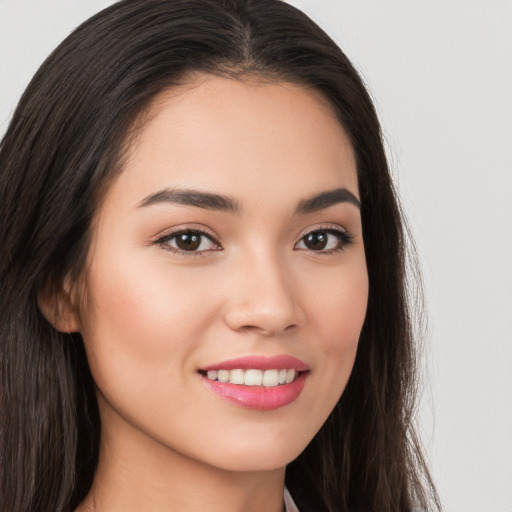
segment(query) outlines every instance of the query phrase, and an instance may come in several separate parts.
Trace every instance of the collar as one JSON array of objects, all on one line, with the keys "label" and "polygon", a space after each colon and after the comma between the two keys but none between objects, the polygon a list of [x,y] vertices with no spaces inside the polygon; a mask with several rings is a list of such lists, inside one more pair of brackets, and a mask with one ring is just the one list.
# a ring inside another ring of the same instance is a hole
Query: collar
[{"label": "collar", "polygon": [[284,490],[284,494],[285,512],[300,512],[292,498],[287,488],[285,486]]}]

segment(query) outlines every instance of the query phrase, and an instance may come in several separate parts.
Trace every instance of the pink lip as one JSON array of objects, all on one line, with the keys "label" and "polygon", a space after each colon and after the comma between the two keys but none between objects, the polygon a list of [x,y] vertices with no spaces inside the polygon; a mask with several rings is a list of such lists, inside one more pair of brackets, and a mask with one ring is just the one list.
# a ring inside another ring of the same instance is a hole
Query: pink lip
[{"label": "pink lip", "polygon": [[272,387],[239,385],[211,380],[201,374],[201,380],[213,392],[225,399],[243,407],[263,411],[274,410],[285,406],[296,400],[304,387],[309,371],[309,365],[298,359],[288,355],[279,355],[275,356],[249,356],[225,361],[204,367],[200,369],[201,373],[212,370],[255,369],[265,370],[274,369],[293,369],[300,373],[293,382]]},{"label": "pink lip", "polygon": [[225,361],[200,368],[200,370],[204,371],[226,369],[224,370],[241,369],[251,369],[251,368],[264,370],[275,369],[293,369],[297,371],[304,371],[309,370],[309,365],[298,359],[289,355],[281,354],[282,355],[270,356],[248,356]]},{"label": "pink lip", "polygon": [[206,376],[201,376],[203,383],[211,390],[218,395],[243,407],[263,411],[275,410],[291,403],[297,399],[305,385],[307,373],[305,372],[300,374],[293,382],[273,387],[253,386],[240,385],[210,380]]}]

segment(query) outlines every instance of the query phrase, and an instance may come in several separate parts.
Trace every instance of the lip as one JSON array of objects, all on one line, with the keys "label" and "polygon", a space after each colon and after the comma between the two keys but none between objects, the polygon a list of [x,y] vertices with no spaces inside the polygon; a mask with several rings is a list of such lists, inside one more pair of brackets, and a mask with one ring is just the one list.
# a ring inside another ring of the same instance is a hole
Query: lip
[{"label": "lip", "polygon": [[[199,375],[205,386],[219,396],[244,408],[262,411],[269,411],[278,409],[294,402],[299,396],[305,385],[310,368],[308,364],[292,356],[282,354],[274,356],[248,356],[216,363],[199,369]],[[300,373],[293,382],[272,387],[256,386],[249,386],[216,381],[207,378],[203,373],[212,370],[252,369],[251,368],[263,370],[276,369],[293,369]]]},{"label": "lip", "polygon": [[239,385],[211,380],[202,375],[200,376],[203,383],[212,391],[221,397],[227,400],[245,408],[263,411],[268,411],[277,409],[290,404],[298,398],[306,382],[308,372],[302,372],[292,383],[272,387]]},{"label": "lip", "polygon": [[275,369],[281,369],[283,368],[296,370],[297,372],[301,372],[309,370],[309,365],[306,363],[292,356],[284,354],[272,356],[263,356],[253,355],[224,361],[204,367],[198,369],[202,371],[219,370],[223,369],[227,370],[240,369],[251,369],[251,368],[264,370]]}]

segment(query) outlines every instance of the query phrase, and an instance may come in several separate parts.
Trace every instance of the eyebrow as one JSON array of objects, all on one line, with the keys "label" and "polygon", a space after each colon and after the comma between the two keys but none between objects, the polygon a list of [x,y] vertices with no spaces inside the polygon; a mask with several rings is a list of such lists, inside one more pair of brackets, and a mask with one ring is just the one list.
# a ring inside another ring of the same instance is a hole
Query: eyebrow
[{"label": "eyebrow", "polygon": [[361,207],[361,203],[354,194],[344,187],[322,192],[309,198],[301,200],[296,209],[295,214],[302,215],[311,213],[328,208],[329,207],[341,203],[350,203],[360,209]]},{"label": "eyebrow", "polygon": [[138,206],[143,207],[163,203],[168,203],[192,206],[207,209],[235,213],[240,213],[241,208],[238,202],[234,199],[227,196],[194,190],[170,189],[164,189],[146,197]]},{"label": "eyebrow", "polygon": [[[195,190],[183,189],[163,189],[148,196],[139,203],[137,207],[144,207],[157,204],[166,203],[191,206],[212,210],[227,212],[238,214],[241,212],[241,207],[238,201],[230,197],[212,193]],[[354,194],[345,188],[338,188],[328,191],[324,191],[309,198],[300,200],[295,211],[295,215],[303,215],[319,211],[340,203],[349,203],[359,208],[361,207],[360,202]]]}]

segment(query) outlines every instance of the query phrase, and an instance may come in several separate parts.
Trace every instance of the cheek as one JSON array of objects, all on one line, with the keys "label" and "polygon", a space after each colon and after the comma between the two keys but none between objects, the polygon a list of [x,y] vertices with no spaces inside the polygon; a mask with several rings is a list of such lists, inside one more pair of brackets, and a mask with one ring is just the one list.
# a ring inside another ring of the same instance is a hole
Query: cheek
[{"label": "cheek", "polygon": [[[304,398],[307,405],[308,414],[300,419],[305,431],[309,433],[311,438],[321,427],[333,410],[344,390],[353,368],[361,329],[365,318],[368,293],[368,280],[364,258],[356,262],[316,280],[317,286],[308,293],[309,315],[308,338],[310,342],[310,352],[313,356],[313,370],[310,377],[310,385],[305,394]],[[306,438],[305,444],[311,440]]]},{"label": "cheek", "polygon": [[366,313],[368,294],[368,280],[366,266],[362,264],[349,269],[337,280],[333,281],[324,293],[318,295],[315,301],[320,323],[319,327],[324,334],[320,338],[320,342],[324,351],[331,356],[342,356],[347,351],[355,352]]},{"label": "cheek", "polygon": [[[202,297],[185,292],[192,285],[189,280],[152,261],[111,257],[102,259],[97,255],[88,277],[89,295],[85,312],[82,333],[91,372],[100,394],[102,422],[110,424],[113,418],[120,417],[144,431],[152,431],[157,438],[159,430],[166,432],[171,421],[177,411],[186,410],[187,387],[191,382],[193,355],[196,350],[210,310],[198,304]],[[201,306],[203,315],[197,315]],[[113,409],[118,414],[111,416]]]},{"label": "cheek", "polygon": [[361,330],[365,319],[368,295],[368,280],[366,266],[363,259],[360,264],[348,266],[338,279],[332,280],[322,293],[317,293],[314,301],[316,314],[315,329],[318,334],[315,338],[315,350],[319,357],[321,388],[325,390],[322,401],[323,414],[326,418],[339,399],[351,374],[356,355]]},{"label": "cheek", "polygon": [[[114,375],[124,386],[133,381],[145,382],[154,378],[159,372],[170,373],[182,372],[189,355],[194,349],[194,343],[199,337],[195,335],[201,327],[199,318],[193,314],[198,309],[197,299],[184,292],[183,286],[187,287],[187,283],[181,283],[178,276],[163,272],[158,266],[135,260],[124,261],[120,258],[102,259],[98,256],[88,278],[89,296],[82,326],[82,332],[92,372],[99,387]],[[113,261],[118,264],[100,265],[102,261]]]}]

